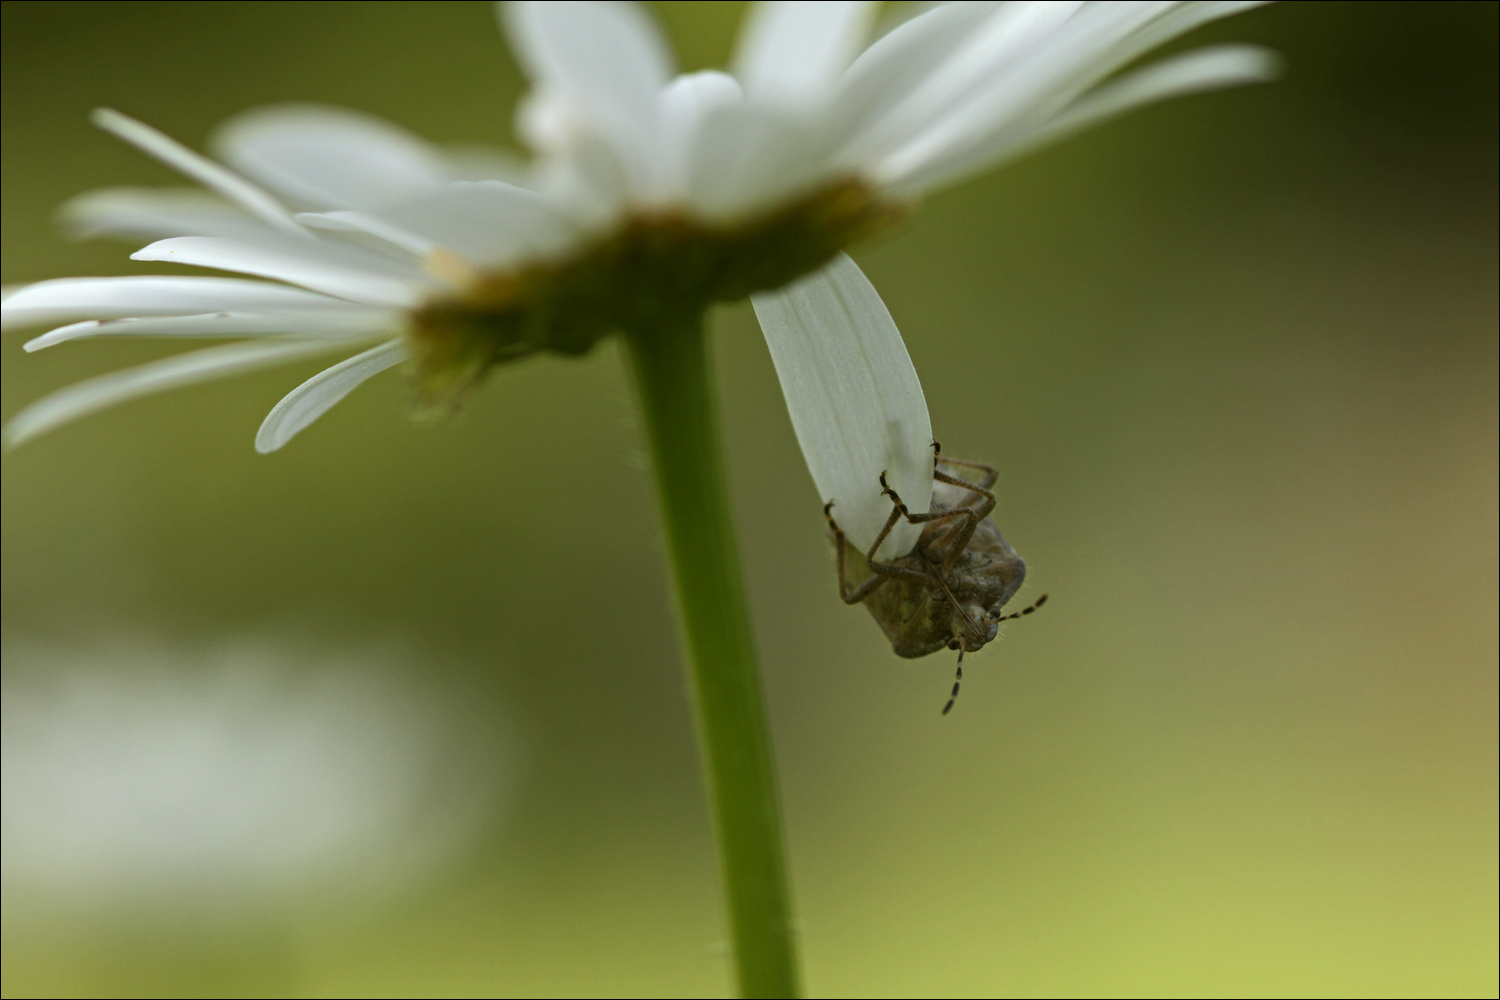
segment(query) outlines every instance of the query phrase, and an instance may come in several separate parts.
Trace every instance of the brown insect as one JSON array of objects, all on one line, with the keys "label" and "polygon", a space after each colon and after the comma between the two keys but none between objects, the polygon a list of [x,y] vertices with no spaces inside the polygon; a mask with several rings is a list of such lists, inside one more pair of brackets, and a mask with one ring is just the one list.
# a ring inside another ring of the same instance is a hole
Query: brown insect
[{"label": "brown insect", "polygon": [[[840,595],[846,604],[864,603],[899,657],[921,657],[945,648],[959,651],[956,679],[942,715],[951,711],[961,685],[963,653],[980,649],[996,637],[999,623],[1031,614],[1048,600],[1045,594],[1022,611],[1002,616],[1001,609],[1022,585],[1026,566],[989,517],[997,502],[990,489],[999,475],[994,467],[981,463],[943,458],[935,441],[936,465],[977,471],[981,480],[973,483],[935,468],[933,493],[929,513],[912,514],[881,473],[880,485],[893,504],[892,513],[863,559],[872,575],[853,588],[846,582],[846,538],[832,516],[832,500],[823,508],[836,543]],[[888,562],[876,561],[876,551],[900,518],[924,527],[912,552]]]}]

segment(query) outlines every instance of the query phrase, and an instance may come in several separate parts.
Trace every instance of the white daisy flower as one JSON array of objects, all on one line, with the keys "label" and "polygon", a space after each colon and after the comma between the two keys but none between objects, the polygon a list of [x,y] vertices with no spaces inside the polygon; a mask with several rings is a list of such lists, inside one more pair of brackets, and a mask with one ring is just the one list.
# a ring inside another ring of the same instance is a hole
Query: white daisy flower
[{"label": "white daisy flower", "polygon": [[[837,502],[840,524],[858,546],[872,543],[890,508],[875,482],[882,470],[914,511],[927,509],[932,481],[931,429],[920,385],[896,328],[874,289],[841,249],[904,215],[922,194],[1129,108],[1170,96],[1268,78],[1274,57],[1248,45],[1203,48],[1115,76],[1117,71],[1160,44],[1204,23],[1259,5],[1253,2],[1008,2],[936,4],[871,41],[872,2],[762,3],[752,8],[729,71],[676,75],[660,30],[633,4],[599,2],[502,4],[501,20],[534,87],[519,111],[520,132],[537,156],[525,170],[456,158],[391,125],[348,111],[310,107],[255,110],[220,129],[212,160],[115,111],[96,112],[95,123],[181,171],[209,192],[104,191],[75,200],[66,214],[80,232],[155,239],[132,259],[182,263],[252,276],[80,278],[44,281],[6,294],[3,327],[63,324],[26,344],[28,351],[87,336],[250,337],[89,380],[46,397],[17,414],[5,429],[12,446],[84,414],[136,396],[323,352],[358,352],[297,387],[271,411],[255,439],[260,452],[278,449],[367,378],[407,360],[423,406],[443,408],[495,364],[544,350],[581,354],[609,332],[660,327],[662,318],[753,295],[796,430],[822,499]],[[898,525],[881,552],[898,555],[915,544],[916,526]]]}]

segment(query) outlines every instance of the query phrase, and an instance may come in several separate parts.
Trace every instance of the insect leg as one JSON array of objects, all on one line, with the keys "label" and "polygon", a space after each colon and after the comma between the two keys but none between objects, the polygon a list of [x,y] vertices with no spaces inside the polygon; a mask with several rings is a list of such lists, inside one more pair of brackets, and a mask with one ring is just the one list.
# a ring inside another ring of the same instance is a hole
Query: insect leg
[{"label": "insect leg", "polygon": [[982,497],[989,505],[983,516],[987,516],[989,511],[993,509],[995,502],[995,495],[986,487],[993,484],[980,485],[972,483],[936,470],[933,478],[937,481],[964,488]]},{"label": "insect leg", "polygon": [[[867,561],[873,562],[875,553],[893,528],[902,513],[902,509],[898,499],[896,508],[892,511],[885,524],[867,553]],[[882,484],[885,482],[882,475]]]},{"label": "insect leg", "polygon": [[984,488],[940,472],[933,472],[933,477],[941,483],[948,483],[971,490],[980,495],[980,502],[955,509],[967,515],[961,526],[956,524],[931,544],[933,552],[940,552],[947,545],[948,553],[942,562],[942,570],[946,574],[951,572],[963,554],[981,521],[990,516],[990,511],[995,510],[995,494]]},{"label": "insect leg", "polygon": [[890,496],[895,508],[886,528],[882,533],[881,538],[893,527],[898,516],[903,517],[910,523],[917,524],[944,520],[959,517],[966,513],[967,508],[958,508],[918,514],[911,513],[894,489],[888,486],[883,472],[880,479],[884,495]]},{"label": "insect leg", "polygon": [[[950,509],[920,514],[912,514],[901,499],[896,491],[886,483],[885,473],[881,473],[880,480],[884,494],[890,497],[894,505],[894,509],[880,538],[882,540],[894,524],[898,516],[903,517],[910,523],[917,524],[943,521],[967,516],[972,522],[972,512],[967,508]],[[934,577],[929,574],[921,574],[914,571],[906,571],[902,575],[912,579],[920,579],[931,584]],[[950,569],[957,556],[944,563],[944,572]],[[873,558],[874,549],[872,546],[870,558],[872,569],[875,565]],[[969,527],[965,540],[974,531],[973,527]],[[937,582],[941,585],[941,575],[937,575]]]},{"label": "insect leg", "polygon": [[979,485],[981,489],[987,490],[994,485],[998,477],[998,470],[993,466],[984,463],[940,457],[940,455],[935,458],[938,464],[974,469],[982,471],[984,475]]},{"label": "insect leg", "polygon": [[976,528],[994,509],[996,502],[994,495],[987,489],[935,470],[934,475],[935,480],[957,486],[963,487],[980,496],[979,502],[953,509],[953,513],[963,513],[967,515],[963,523],[954,525],[931,544],[931,551],[941,551],[946,545],[948,553],[943,562],[942,571],[948,573],[965,550]]},{"label": "insect leg", "polygon": [[875,557],[875,553],[898,521],[903,515],[911,524],[953,516],[952,512],[945,511],[934,514],[912,515],[907,509],[894,490],[886,486],[885,473],[879,478],[885,494],[891,497],[894,507],[884,526],[865,556],[872,572],[885,576],[921,582],[930,582],[929,575],[920,571],[878,562]]},{"label": "insect leg", "polygon": [[861,603],[867,596],[886,582],[891,577],[879,574],[873,575],[851,591],[846,581],[845,566],[846,537],[830,513],[834,503],[830,501],[825,505],[824,513],[835,539],[839,594],[844,603],[851,605]]},{"label": "insect leg", "polygon": [[885,494],[891,497],[898,511],[910,523],[917,524],[964,518],[963,525],[954,527],[943,533],[930,548],[937,549],[950,537],[957,533],[959,541],[949,547],[949,552],[943,563],[942,573],[948,573],[964,550],[978,525],[994,508],[995,498],[988,490],[935,471],[934,476],[936,480],[962,486],[982,494],[983,498],[977,506],[973,505],[920,514],[912,514],[893,488],[889,487],[883,473],[880,480]]}]

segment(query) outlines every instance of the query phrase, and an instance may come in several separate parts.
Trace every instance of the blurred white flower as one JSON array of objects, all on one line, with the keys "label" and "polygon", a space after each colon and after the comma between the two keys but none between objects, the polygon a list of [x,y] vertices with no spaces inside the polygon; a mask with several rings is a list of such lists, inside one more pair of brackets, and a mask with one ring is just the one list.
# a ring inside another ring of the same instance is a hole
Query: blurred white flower
[{"label": "blurred white flower", "polygon": [[461,848],[495,814],[501,750],[448,698],[414,686],[383,655],[322,658],[309,670],[287,651],[262,644],[225,648],[204,657],[158,644],[116,643],[81,651],[8,646],[3,705],[3,780],[0,784],[3,877],[7,904],[29,913],[127,910],[220,917],[355,898],[362,903],[407,885]]},{"label": "blurred white flower", "polygon": [[[261,452],[276,450],[369,377],[411,357],[422,400],[442,406],[496,363],[544,350],[581,354],[609,331],[648,326],[664,312],[692,310],[753,294],[803,449],[822,497],[837,501],[841,525],[858,545],[872,542],[889,509],[875,480],[883,469],[913,510],[927,509],[931,486],[930,426],[918,378],[879,296],[840,249],[905,213],[919,195],[1109,116],[1164,97],[1268,78],[1274,57],[1248,45],[1203,48],[1107,79],[1151,49],[1205,22],[1260,5],[1255,2],[1028,2],[936,4],[869,42],[873,2],[761,3],[752,8],[729,72],[675,75],[667,45],[654,24],[633,5],[601,2],[502,4],[502,22],[534,87],[518,112],[520,131],[537,156],[526,170],[461,161],[390,125],[347,111],[309,107],[263,109],[234,119],[217,133],[215,162],[116,112],[98,111],[96,123],[178,169],[212,192],[104,191],[76,200],[67,213],[79,231],[156,239],[132,258],[188,264],[271,279],[142,277],[48,280],[7,294],[4,327],[65,323],[26,344],[28,351],[87,336],[252,337],[82,382],[30,405],[6,426],[12,445],[122,399],[314,354],[366,348],[297,387],[269,413],[255,440]],[[909,550],[917,529],[901,524],[882,551]]]}]

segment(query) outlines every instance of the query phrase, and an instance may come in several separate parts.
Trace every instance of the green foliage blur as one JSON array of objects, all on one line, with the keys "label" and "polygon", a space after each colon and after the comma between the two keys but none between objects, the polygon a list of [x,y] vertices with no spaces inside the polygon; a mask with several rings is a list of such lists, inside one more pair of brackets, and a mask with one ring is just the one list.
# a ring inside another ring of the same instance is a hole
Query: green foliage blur
[{"label": "green foliage blur", "polygon": [[[1283,81],[1149,108],[931,199],[904,229],[855,251],[907,337],[945,453],[1000,467],[998,522],[1031,570],[1022,601],[1049,591],[1051,602],[974,659],[955,713],[940,718],[952,657],[897,660],[863,610],[839,603],[821,514],[749,306],[715,315],[716,343],[739,523],[783,782],[809,992],[815,995],[1493,995],[1496,983],[1497,266],[1496,11],[1494,3],[1283,3],[1217,24],[1177,44],[1254,40],[1285,54]],[[505,807],[446,862],[379,902],[327,903],[314,919],[271,911],[213,926],[119,906],[77,912],[7,904],[2,989],[7,996],[716,995],[729,990],[713,859],[650,497],[619,352],[609,343],[582,361],[542,358],[497,371],[458,418],[431,428],[410,423],[400,377],[377,378],[275,456],[252,451],[257,422],[316,362],[148,399],[80,422],[3,457],[3,614],[7,648],[109,648],[124,637],[193,650],[250,637],[297,650],[402,650],[410,684],[448,685],[492,728],[510,778]],[[95,186],[176,184],[170,172],[88,125],[87,110],[107,103],[199,147],[217,121],[259,103],[312,100],[369,110],[443,143],[506,143],[522,80],[484,3],[5,3],[3,7],[3,280],[8,284],[64,275],[163,273],[115,243],[68,243],[52,224],[58,204]],[[173,344],[83,342],[28,356],[5,335],[3,414],[84,376],[171,353]],[[730,52],[737,4],[655,4],[688,70],[721,64]]]}]

